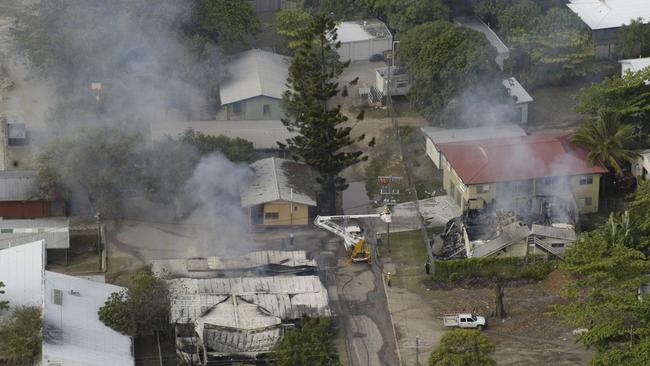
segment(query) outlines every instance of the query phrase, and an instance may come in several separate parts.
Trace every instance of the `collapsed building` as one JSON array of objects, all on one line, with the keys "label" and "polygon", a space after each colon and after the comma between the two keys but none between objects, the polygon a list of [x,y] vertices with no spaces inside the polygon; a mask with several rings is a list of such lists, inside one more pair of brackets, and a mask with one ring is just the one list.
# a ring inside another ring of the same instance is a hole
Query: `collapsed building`
[{"label": "collapsed building", "polygon": [[152,263],[154,271],[167,276],[171,297],[170,322],[175,326],[177,353],[183,360],[193,363],[207,364],[224,361],[264,360],[282,338],[286,330],[295,327],[303,317],[331,317],[327,291],[318,276],[313,275],[317,269],[316,262],[303,251],[288,252],[276,251],[261,251],[234,258],[211,257],[182,260],[159,260]]},{"label": "collapsed building", "polygon": [[443,187],[463,211],[463,215],[450,221],[443,234],[443,246],[438,255],[446,258],[495,256],[499,255],[520,256],[538,253],[561,256],[566,244],[576,240],[575,226],[579,214],[597,212],[598,206],[600,176],[608,171],[601,164],[589,165],[585,150],[570,143],[568,134],[541,134],[528,136],[434,143],[439,157],[437,164],[443,171]]}]

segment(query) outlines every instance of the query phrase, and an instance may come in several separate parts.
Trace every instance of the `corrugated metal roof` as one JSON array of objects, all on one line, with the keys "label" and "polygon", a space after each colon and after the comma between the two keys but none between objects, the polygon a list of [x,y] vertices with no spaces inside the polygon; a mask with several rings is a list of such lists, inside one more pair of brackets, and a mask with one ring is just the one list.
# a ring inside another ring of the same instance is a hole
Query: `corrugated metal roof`
[{"label": "corrugated metal roof", "polygon": [[570,0],[567,6],[575,13],[593,30],[612,28],[616,28],[625,25],[629,25],[632,19],[642,18],[644,23],[650,22],[650,1],[646,0]]},{"label": "corrugated metal roof", "polygon": [[548,177],[570,176],[584,174],[599,174],[608,172],[600,163],[592,166],[587,162],[587,151],[569,142],[568,133],[556,133],[497,139],[490,139],[437,144],[437,147],[466,185],[510,181],[518,181]]},{"label": "corrugated metal roof", "polygon": [[650,66],[650,58],[637,58],[635,59],[627,59],[619,60],[618,62],[624,65],[628,65],[631,71],[636,72],[640,71]]},{"label": "corrugated metal roof", "polygon": [[168,281],[172,297],[171,313],[170,322],[175,323],[187,324],[192,323],[205,315],[208,310],[224,301],[229,297],[235,295],[245,301],[259,306],[265,309],[274,316],[285,320],[298,319],[304,315],[313,316],[330,316],[327,292],[317,276],[277,276],[275,277],[249,277],[227,278],[197,279],[174,279]]},{"label": "corrugated metal roof", "polygon": [[527,92],[519,82],[513,76],[502,81],[503,86],[505,87],[508,93],[513,99],[516,104],[528,103],[533,101],[533,99]]},{"label": "corrugated metal roof", "polygon": [[34,199],[38,197],[39,191],[39,185],[36,171],[22,170],[8,171],[0,171],[0,201],[21,201]]},{"label": "corrugated metal roof", "polygon": [[270,202],[279,201],[291,202],[311,206],[316,206],[316,194],[315,190],[316,182],[316,173],[305,164],[299,163],[294,161],[272,157],[260,160],[250,165],[254,173],[252,180],[248,186],[242,192],[240,196],[242,207],[246,208]]},{"label": "corrugated metal roof", "polygon": [[488,26],[479,18],[475,16],[469,16],[467,17],[463,17],[455,18],[454,21],[459,24],[466,27],[479,32],[483,33],[489,42],[497,51],[500,54],[509,52],[509,49],[493,30]]},{"label": "corrugated metal roof", "polygon": [[160,140],[167,136],[175,137],[181,134],[186,130],[190,128],[205,134],[217,136],[222,135],[231,138],[240,137],[253,143],[254,149],[259,150],[275,150],[279,149],[278,142],[284,143],[286,140],[299,135],[295,132],[289,132],[280,120],[242,120],[238,121],[191,121],[175,122],[159,121],[151,124],[151,134],[153,140]]},{"label": "corrugated metal roof", "polygon": [[494,239],[482,244],[476,246],[472,251],[471,257],[483,257],[492,255],[500,250],[525,239],[530,233],[530,229],[523,223],[519,222],[515,222],[503,227],[500,235]]},{"label": "corrugated metal roof", "polygon": [[229,63],[227,67],[229,76],[220,85],[220,98],[223,105],[245,100],[262,95],[273,98],[280,99],[285,90],[287,90],[286,83],[290,61],[289,57],[270,52],[257,49],[254,49],[237,54]]},{"label": "corrugated metal roof", "polygon": [[70,247],[69,230],[69,218],[43,218],[41,219],[16,219],[6,220],[0,219],[0,249],[2,249],[25,244],[40,240],[45,240],[46,249],[64,249]]},{"label": "corrugated metal roof", "polygon": [[5,294],[0,296],[0,300],[9,300],[11,306],[41,306],[44,286],[44,273],[45,255],[42,241],[33,241],[27,244],[15,247],[0,250],[0,279],[5,285]]},{"label": "corrugated metal roof", "polygon": [[437,127],[422,127],[421,130],[425,135],[431,139],[434,144],[469,141],[496,138],[502,138],[526,136],[526,132],[519,126],[515,124],[501,124],[497,125],[472,128],[454,129],[445,129]]},{"label": "corrugated metal roof", "polygon": [[561,240],[576,241],[577,237],[575,230],[568,228],[562,228],[536,224],[531,225],[531,234],[548,238],[563,239]]}]

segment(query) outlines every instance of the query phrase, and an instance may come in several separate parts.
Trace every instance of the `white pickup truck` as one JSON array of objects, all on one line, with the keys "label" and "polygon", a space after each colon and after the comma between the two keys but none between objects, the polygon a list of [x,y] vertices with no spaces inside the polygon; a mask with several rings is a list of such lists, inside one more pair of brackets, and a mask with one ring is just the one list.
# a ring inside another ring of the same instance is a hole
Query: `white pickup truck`
[{"label": "white pickup truck", "polygon": [[484,317],[468,313],[459,313],[461,314],[446,315],[442,317],[444,326],[448,327],[471,328],[481,330],[486,326],[486,321]]}]

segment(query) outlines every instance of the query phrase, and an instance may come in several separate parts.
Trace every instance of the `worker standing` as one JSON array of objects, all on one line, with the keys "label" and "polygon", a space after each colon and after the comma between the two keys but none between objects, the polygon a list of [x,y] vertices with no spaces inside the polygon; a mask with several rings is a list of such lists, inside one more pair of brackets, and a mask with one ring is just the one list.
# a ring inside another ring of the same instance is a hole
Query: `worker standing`
[{"label": "worker standing", "polygon": [[376,232],[376,236],[375,234],[377,246],[381,246],[381,236],[379,232]]},{"label": "worker standing", "polygon": [[425,271],[428,276],[430,273],[430,267],[431,265],[430,260],[426,260],[428,261],[425,264]]},{"label": "worker standing", "polygon": [[295,245],[294,244],[294,236],[293,232],[290,232],[289,237],[289,241],[291,246]]},{"label": "worker standing", "polygon": [[389,272],[387,272],[386,277],[387,286],[390,287],[391,287],[391,273]]}]

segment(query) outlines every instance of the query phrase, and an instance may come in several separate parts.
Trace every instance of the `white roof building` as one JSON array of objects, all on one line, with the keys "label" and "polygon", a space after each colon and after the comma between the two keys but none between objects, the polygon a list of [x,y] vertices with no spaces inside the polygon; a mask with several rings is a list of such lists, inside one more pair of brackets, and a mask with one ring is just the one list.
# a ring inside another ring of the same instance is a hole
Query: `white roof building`
[{"label": "white roof building", "polygon": [[0,172],[0,201],[22,201],[31,200],[37,198],[39,191],[37,172],[30,170],[4,170]]},{"label": "white roof building", "polygon": [[220,97],[222,105],[228,104],[260,96],[265,96],[277,99],[281,99],[283,94],[286,89],[286,80],[288,76],[288,70],[290,62],[290,58],[282,55],[257,49],[254,49],[237,54],[229,63],[227,68],[228,72],[228,77],[220,85]]},{"label": "white roof building", "polygon": [[468,17],[460,17],[453,20],[458,24],[476,31],[483,33],[489,42],[497,51],[497,55],[495,61],[503,70],[504,62],[509,56],[509,49],[493,30],[488,26],[479,18],[475,16],[470,16]]},{"label": "white roof building", "polygon": [[637,151],[638,157],[632,161],[632,174],[637,177],[639,177],[645,180],[650,180],[650,149],[643,150]]},{"label": "white roof building", "polygon": [[157,122],[151,126],[151,136],[154,141],[163,139],[167,136],[175,137],[181,134],[186,130],[190,128],[198,132],[210,135],[217,136],[222,135],[231,138],[235,138],[239,137],[253,143],[254,149],[259,150],[279,150],[278,142],[286,143],[286,140],[298,135],[298,132],[289,132],[280,120],[238,120],[236,121],[193,121],[173,122],[161,121]]},{"label": "white roof building", "polygon": [[46,249],[67,249],[70,247],[69,228],[69,218],[42,218],[38,219],[0,219],[0,249],[12,247],[34,242],[40,240],[44,240]]},{"label": "white roof building", "polygon": [[23,305],[38,306],[43,309],[43,326],[42,365],[102,366],[134,365],[131,337],[119,333],[105,326],[98,318],[97,311],[112,293],[122,291],[122,287],[96,282],[44,270],[44,241],[39,241],[0,251],[0,277],[6,286],[6,293],[3,298],[9,300],[11,306],[19,306]]},{"label": "white roof building", "polygon": [[337,41],[341,42],[341,47],[336,51],[340,54],[341,61],[368,61],[373,55],[382,55],[384,51],[392,50],[392,36],[387,26],[382,22],[378,20],[365,20],[359,21],[342,22],[337,25]]},{"label": "white roof building", "polygon": [[650,20],[650,1],[646,0],[570,0],[567,6],[575,13],[593,30],[597,30],[611,28],[617,28],[623,25],[629,25],[632,20],[641,18],[645,24]]},{"label": "white roof building", "polygon": [[650,58],[637,58],[635,59],[627,59],[617,61],[621,64],[621,76],[625,75],[627,71],[633,72],[637,72],[642,70],[650,66]]},{"label": "white roof building", "polygon": [[518,81],[513,76],[502,81],[503,86],[505,87],[508,93],[513,99],[514,103],[517,104],[529,103],[533,101],[533,99]]},{"label": "white roof building", "polygon": [[298,204],[303,204],[309,206],[317,206],[315,189],[316,181],[316,173],[305,164],[289,160],[272,157],[260,160],[250,165],[254,173],[252,180],[248,186],[242,191],[240,196],[242,207],[246,208],[276,201],[292,202]]}]

